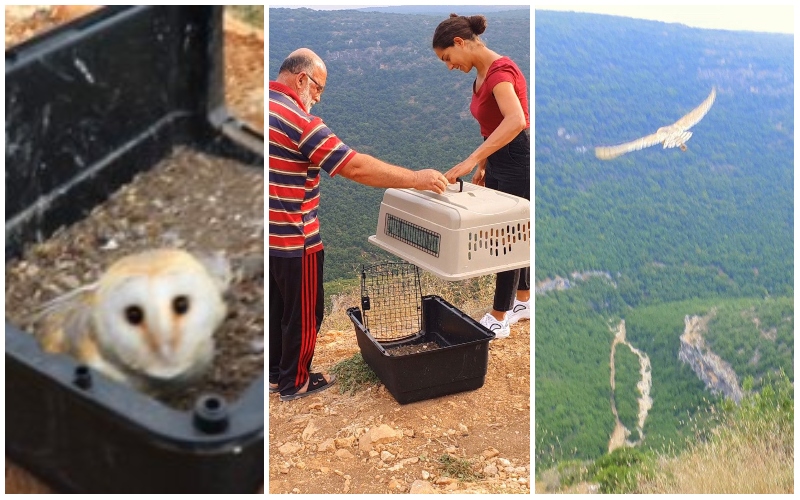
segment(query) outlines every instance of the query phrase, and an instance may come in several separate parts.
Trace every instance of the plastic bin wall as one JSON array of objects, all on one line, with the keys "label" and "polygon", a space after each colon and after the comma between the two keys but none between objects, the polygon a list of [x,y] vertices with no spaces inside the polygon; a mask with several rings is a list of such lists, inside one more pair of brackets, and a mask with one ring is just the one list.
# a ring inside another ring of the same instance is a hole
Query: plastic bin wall
[{"label": "plastic bin wall", "polygon": [[[347,313],[354,325],[358,344],[363,358],[377,375],[398,403],[405,404],[464,391],[477,389],[483,386],[488,365],[488,343],[495,336],[468,316],[438,296],[424,296],[422,300],[422,330],[416,338],[394,343],[381,343],[375,340],[364,327],[361,310],[356,307],[348,309]],[[391,347],[433,341],[442,347],[431,351],[397,356],[388,355],[385,350]]]}]

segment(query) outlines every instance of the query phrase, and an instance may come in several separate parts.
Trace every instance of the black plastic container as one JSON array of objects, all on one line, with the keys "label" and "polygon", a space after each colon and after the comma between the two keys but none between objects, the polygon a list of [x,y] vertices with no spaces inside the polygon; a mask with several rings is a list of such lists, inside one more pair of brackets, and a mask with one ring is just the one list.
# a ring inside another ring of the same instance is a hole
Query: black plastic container
[{"label": "black plastic container", "polygon": [[[45,239],[61,226],[76,222],[139,172],[151,168],[180,144],[263,168],[263,135],[230,115],[224,105],[222,7],[109,7],[6,51],[6,211],[5,240],[6,260],[21,254],[24,245]],[[194,492],[255,493],[264,482],[264,380],[262,375],[234,402],[210,394],[199,398],[193,411],[177,411],[77,364],[71,358],[43,353],[32,337],[6,321],[5,396],[5,440],[7,457],[26,468],[58,490],[66,492]]]},{"label": "black plastic container", "polygon": [[[459,310],[438,295],[422,296],[421,305],[421,330],[413,336],[393,341],[377,341],[365,326],[361,310],[357,307],[348,308],[347,313],[354,325],[358,344],[363,358],[398,402],[404,404],[480,388],[484,383],[488,362],[488,344],[495,336],[469,316]],[[439,347],[429,351],[397,355],[389,355],[386,350],[433,341]]]}]

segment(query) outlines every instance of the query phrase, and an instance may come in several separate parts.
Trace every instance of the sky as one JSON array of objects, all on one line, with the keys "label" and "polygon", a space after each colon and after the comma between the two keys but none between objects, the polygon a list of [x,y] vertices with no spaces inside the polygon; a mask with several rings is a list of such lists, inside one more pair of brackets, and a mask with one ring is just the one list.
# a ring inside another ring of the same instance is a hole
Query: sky
[{"label": "sky", "polygon": [[708,5],[700,6],[678,5],[629,5],[605,6],[593,4],[589,5],[558,5],[536,4],[536,10],[560,10],[589,12],[645,19],[674,23],[675,22],[698,28],[785,33],[794,34],[795,9],[790,5]]}]

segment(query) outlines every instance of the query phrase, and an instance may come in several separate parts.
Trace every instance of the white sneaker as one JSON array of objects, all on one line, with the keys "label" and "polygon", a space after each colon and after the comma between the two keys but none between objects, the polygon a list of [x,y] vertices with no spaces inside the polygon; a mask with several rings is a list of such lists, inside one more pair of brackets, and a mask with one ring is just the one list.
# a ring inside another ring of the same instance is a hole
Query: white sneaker
[{"label": "white sneaker", "polygon": [[510,327],[508,323],[508,319],[505,319],[501,322],[497,321],[490,313],[486,313],[484,317],[480,320],[480,324],[488,329],[495,334],[495,338],[505,338],[510,336]]},{"label": "white sneaker", "polygon": [[507,314],[508,325],[512,325],[516,323],[522,319],[530,319],[530,304],[529,300],[525,302],[518,301],[515,297],[514,303],[511,310]]}]

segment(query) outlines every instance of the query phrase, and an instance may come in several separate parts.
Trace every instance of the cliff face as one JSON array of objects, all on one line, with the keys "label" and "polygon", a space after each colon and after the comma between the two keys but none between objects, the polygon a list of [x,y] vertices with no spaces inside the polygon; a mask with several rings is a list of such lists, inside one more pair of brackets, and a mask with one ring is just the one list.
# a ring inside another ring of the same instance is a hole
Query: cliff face
[{"label": "cliff face", "polygon": [[608,271],[601,271],[591,270],[589,271],[580,272],[576,271],[571,273],[572,283],[569,279],[558,276],[552,279],[549,278],[536,283],[535,290],[535,294],[544,294],[553,291],[559,291],[566,290],[576,285],[577,282],[586,281],[592,278],[603,278],[609,281],[614,288],[617,288],[617,284],[613,279],[611,275]]},{"label": "cliff face", "polygon": [[709,317],[685,316],[685,332],[680,338],[681,345],[679,355],[679,360],[689,365],[712,393],[717,394],[722,393],[725,397],[733,399],[737,404],[741,401],[743,394],[740,388],[736,374],[728,363],[710,350],[703,339],[702,334],[705,330]]},{"label": "cliff face", "polygon": [[556,279],[547,279],[536,284],[535,289],[535,294],[544,294],[551,291],[559,291],[568,289],[572,286],[569,280],[556,275]]}]

